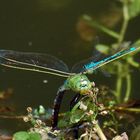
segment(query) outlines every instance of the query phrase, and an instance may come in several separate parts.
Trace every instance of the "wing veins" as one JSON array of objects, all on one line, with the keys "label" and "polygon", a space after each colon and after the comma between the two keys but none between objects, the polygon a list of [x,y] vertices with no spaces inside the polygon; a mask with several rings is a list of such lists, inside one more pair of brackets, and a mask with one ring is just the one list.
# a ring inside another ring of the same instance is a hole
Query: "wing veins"
[{"label": "wing veins", "polygon": [[[47,73],[60,76],[61,75],[63,77],[69,77],[70,75],[74,75],[74,73],[63,72],[63,71],[53,69],[41,66],[34,64],[32,64],[24,62],[19,61],[12,59],[11,59],[4,57],[0,56],[2,58],[8,62],[12,62],[16,64],[20,64],[21,66],[20,68],[20,66],[13,66],[9,64],[0,64],[7,67],[9,67],[18,69],[27,70],[34,71],[43,73]],[[34,68],[26,68],[22,67],[23,66],[29,66]],[[42,70],[38,70],[40,69],[44,69]],[[46,71],[45,70],[48,70],[48,72]],[[36,68],[37,68],[39,69],[35,69]]]}]

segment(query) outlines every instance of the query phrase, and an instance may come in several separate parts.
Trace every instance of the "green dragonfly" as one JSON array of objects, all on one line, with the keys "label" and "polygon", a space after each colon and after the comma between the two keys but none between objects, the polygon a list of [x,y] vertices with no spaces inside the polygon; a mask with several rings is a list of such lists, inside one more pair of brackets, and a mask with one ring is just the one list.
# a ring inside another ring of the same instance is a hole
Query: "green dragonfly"
[{"label": "green dragonfly", "polygon": [[90,81],[86,75],[87,74],[91,74],[97,69],[117,59],[126,55],[134,52],[140,49],[140,47],[137,47],[133,46],[129,48],[126,48],[118,52],[113,55],[106,57],[98,61],[97,61],[92,57],[86,60],[82,61],[74,66],[73,70],[70,72],[67,66],[64,62],[53,56],[52,55],[28,52],[20,52],[9,50],[0,50],[0,65],[11,68],[19,69],[24,70],[50,74],[58,76],[67,78],[64,83],[59,89],[57,93],[56,97],[54,101],[54,108],[52,116],[53,116],[53,120],[52,127],[54,128],[57,126],[59,109],[61,104],[62,99],[64,94],[66,90],[71,90],[82,95],[84,95],[90,93],[93,89],[95,85]]}]

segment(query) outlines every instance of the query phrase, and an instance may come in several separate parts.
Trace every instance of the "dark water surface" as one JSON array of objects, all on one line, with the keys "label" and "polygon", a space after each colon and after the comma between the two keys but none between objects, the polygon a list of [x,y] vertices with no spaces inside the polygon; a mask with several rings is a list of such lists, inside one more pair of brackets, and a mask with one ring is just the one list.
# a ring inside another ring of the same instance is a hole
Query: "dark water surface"
[{"label": "dark water surface", "polygon": [[[113,5],[116,3],[111,3],[111,0],[102,1],[102,0],[95,1],[91,0],[83,1],[85,0],[76,0],[78,1],[70,0],[48,0],[47,2],[44,0],[14,0],[12,1],[1,1],[0,8],[0,49],[7,49],[28,52],[38,52],[51,54],[61,59],[67,63],[70,68],[74,63],[91,55],[92,47],[94,45],[94,41],[86,41],[81,39],[77,31],[76,26],[79,19],[83,14],[88,14],[94,17],[101,15]],[[7,69],[0,67],[0,89],[1,91],[5,90],[9,88],[13,89],[13,94],[10,100],[8,98],[8,104],[11,106],[15,106],[15,108],[21,112],[25,112],[26,107],[29,106],[36,107],[41,104],[45,106],[52,107],[53,100],[56,94],[58,88],[63,82],[66,78],[63,78],[51,75],[37,73],[17,70]],[[130,27],[128,30],[127,39],[132,41],[136,39],[140,36],[140,29],[137,28],[140,22],[139,18],[136,18],[134,21],[130,22]],[[6,123],[3,119],[0,122],[0,129],[4,128],[14,129],[10,127],[10,122]],[[107,38],[107,37],[98,35],[100,39],[100,42],[111,43],[113,40]],[[137,84],[140,78],[134,78],[135,83],[134,87],[139,92],[139,88]],[[133,75],[137,77],[140,76],[139,71]],[[43,83],[43,80],[47,80],[47,83]],[[96,78],[98,83],[99,83],[98,78]],[[65,99],[64,103],[68,102]]]}]

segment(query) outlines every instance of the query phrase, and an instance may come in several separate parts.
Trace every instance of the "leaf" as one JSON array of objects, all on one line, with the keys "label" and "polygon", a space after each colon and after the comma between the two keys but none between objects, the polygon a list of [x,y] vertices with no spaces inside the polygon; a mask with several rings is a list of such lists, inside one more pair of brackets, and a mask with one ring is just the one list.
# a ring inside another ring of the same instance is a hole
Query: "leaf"
[{"label": "leaf", "polygon": [[70,119],[71,113],[70,112],[66,112],[65,114],[64,112],[64,117],[60,118],[58,122],[58,128],[67,127],[68,127]]},{"label": "leaf", "polygon": [[13,137],[13,140],[41,140],[41,136],[37,133],[29,133],[25,131],[19,131],[21,132],[16,132]]},{"label": "leaf", "polygon": [[79,110],[77,110],[74,114],[73,112],[70,118],[70,123],[79,123],[77,122],[81,121],[82,118],[84,118],[85,114],[83,111]]},{"label": "leaf", "polygon": [[29,140],[30,137],[28,133],[24,131],[19,131],[21,132],[16,132],[13,137],[13,140]]},{"label": "leaf", "polygon": [[63,119],[62,119],[60,120],[59,120],[58,124],[58,128],[60,128],[65,127],[69,125],[69,122]]},{"label": "leaf", "polygon": [[41,140],[41,138],[40,134],[36,133],[29,133],[30,139],[28,140]]},{"label": "leaf", "polygon": [[102,44],[97,44],[96,47],[97,50],[102,53],[107,55],[108,54],[110,49],[109,46]]},{"label": "leaf", "polygon": [[135,17],[139,15],[140,13],[140,0],[131,0],[129,4],[128,5],[128,9],[129,17],[130,19]]}]

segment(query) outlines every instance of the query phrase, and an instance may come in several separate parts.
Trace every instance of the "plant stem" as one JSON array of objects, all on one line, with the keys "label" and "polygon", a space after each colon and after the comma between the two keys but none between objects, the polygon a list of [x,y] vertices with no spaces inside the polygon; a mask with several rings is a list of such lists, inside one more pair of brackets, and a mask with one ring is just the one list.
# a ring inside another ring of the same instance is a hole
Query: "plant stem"
[{"label": "plant stem", "polygon": [[116,89],[116,94],[115,95],[118,103],[122,102],[121,101],[121,94],[122,84],[122,80],[123,80],[121,75],[122,71],[122,67],[121,64],[117,64],[119,65],[117,66],[118,70],[117,74],[118,76],[117,75]]},{"label": "plant stem", "polygon": [[126,31],[128,25],[129,19],[128,11],[128,7],[126,2],[124,2],[123,5],[123,15],[124,19],[120,33],[120,36],[118,40],[118,48],[122,42],[123,42]]},{"label": "plant stem", "polygon": [[[124,21],[123,21],[121,29],[120,34],[117,45],[118,47],[119,48],[123,41],[125,36],[126,30],[127,29],[129,20],[128,9],[127,1],[124,1],[123,4],[123,16],[124,20],[123,18]],[[119,104],[121,101],[121,96],[122,82],[123,79],[122,78],[121,73],[123,73],[123,70],[121,65],[117,65],[118,69],[118,74],[116,86],[116,97]],[[127,98],[130,94],[130,89],[127,89],[126,94],[128,95],[124,96]],[[129,88],[128,85],[127,88]],[[131,83],[126,83],[129,84]],[[125,100],[127,100],[126,98]]]},{"label": "plant stem", "polygon": [[128,73],[126,77],[126,85],[127,83],[126,87],[127,85],[125,97],[124,99],[124,102],[127,102],[129,99],[131,92],[131,75]]},{"label": "plant stem", "polygon": [[132,112],[136,113],[140,113],[140,108],[130,108],[120,107],[117,107],[113,108],[113,110],[124,111]]},{"label": "plant stem", "polygon": [[85,16],[84,14],[83,19],[87,21],[88,24],[92,27],[94,27],[98,29],[112,37],[116,39],[119,39],[119,34],[117,32],[113,31],[110,29],[108,29],[108,28],[93,20],[92,19],[90,16],[86,15]]},{"label": "plant stem", "polygon": [[95,126],[96,131],[98,135],[101,140],[107,140],[107,139],[104,134],[102,130],[98,124],[98,122]]}]

